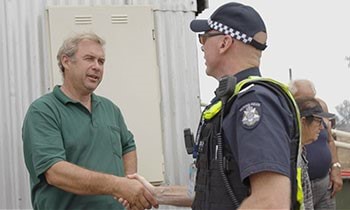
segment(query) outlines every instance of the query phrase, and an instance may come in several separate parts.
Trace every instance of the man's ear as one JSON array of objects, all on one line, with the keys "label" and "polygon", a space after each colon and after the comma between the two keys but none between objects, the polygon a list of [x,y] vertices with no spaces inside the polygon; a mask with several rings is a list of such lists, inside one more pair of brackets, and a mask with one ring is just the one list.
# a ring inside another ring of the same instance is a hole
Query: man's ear
[{"label": "man's ear", "polygon": [[61,62],[65,70],[66,68],[67,70],[67,66],[68,66],[70,61],[71,61],[69,57],[66,55],[62,55],[61,58]]}]

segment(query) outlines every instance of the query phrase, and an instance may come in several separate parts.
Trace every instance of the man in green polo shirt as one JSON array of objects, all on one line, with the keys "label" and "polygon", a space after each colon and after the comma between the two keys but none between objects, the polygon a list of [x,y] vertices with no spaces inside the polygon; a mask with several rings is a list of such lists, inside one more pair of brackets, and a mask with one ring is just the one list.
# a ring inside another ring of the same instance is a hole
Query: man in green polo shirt
[{"label": "man in green polo shirt", "polygon": [[100,83],[103,76],[105,58],[104,47],[104,40],[92,33],[83,33],[68,39],[64,42],[57,55],[58,63],[63,75],[63,85],[55,87],[52,92],[41,97],[32,103],[27,112],[23,125],[22,134],[24,149],[25,162],[30,175],[32,201],[33,209],[124,209],[122,205],[117,202],[116,198],[124,197],[129,203],[132,209],[140,209],[157,207],[157,202],[151,194],[138,181],[125,178],[125,175],[135,173],[137,167],[135,142],[132,134],[127,128],[119,108],[109,100],[93,93]]}]

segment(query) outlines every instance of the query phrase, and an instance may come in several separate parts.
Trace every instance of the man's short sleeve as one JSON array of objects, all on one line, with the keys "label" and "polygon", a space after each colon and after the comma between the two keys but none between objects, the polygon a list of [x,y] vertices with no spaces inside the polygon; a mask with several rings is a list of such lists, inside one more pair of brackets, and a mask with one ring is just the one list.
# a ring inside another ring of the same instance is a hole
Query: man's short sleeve
[{"label": "man's short sleeve", "polygon": [[23,124],[22,133],[24,149],[25,160],[29,171],[32,177],[36,177],[38,178],[50,167],[57,162],[61,160],[65,160],[65,152],[63,144],[61,135],[57,123],[58,123],[54,116],[48,112],[44,109],[39,109],[33,105],[29,109],[26,116]]}]

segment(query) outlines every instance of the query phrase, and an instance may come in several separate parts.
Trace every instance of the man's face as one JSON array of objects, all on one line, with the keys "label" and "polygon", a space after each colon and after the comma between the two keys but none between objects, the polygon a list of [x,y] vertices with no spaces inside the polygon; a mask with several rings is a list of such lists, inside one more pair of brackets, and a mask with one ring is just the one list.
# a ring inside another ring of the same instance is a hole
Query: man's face
[{"label": "man's face", "polygon": [[93,41],[89,40],[82,40],[78,45],[78,49],[75,55],[71,58],[67,58],[68,60],[65,67],[65,75],[64,80],[77,90],[83,92],[90,93],[94,91],[98,86],[102,80],[104,68],[105,57],[104,50],[101,45]]}]

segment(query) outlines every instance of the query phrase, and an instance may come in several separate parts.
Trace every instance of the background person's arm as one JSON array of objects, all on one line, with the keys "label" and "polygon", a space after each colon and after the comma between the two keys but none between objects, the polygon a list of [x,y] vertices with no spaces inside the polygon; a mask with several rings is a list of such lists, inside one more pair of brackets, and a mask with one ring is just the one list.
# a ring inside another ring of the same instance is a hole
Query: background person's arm
[{"label": "background person's arm", "polygon": [[[341,168],[331,166],[330,173],[330,184],[332,188],[332,197],[334,197],[335,196],[337,192],[341,191],[343,185],[343,181],[341,175]],[[328,126],[328,143],[329,147],[332,157],[332,166],[334,162],[335,163],[337,163],[339,161],[337,153],[337,149],[335,144],[333,136],[331,134],[331,128],[332,127]]]},{"label": "background person's arm", "polygon": [[[343,181],[341,175],[341,169],[337,167],[332,167],[331,165],[330,174],[330,187],[332,187],[332,197],[334,197],[336,193],[340,191],[341,190],[343,185]],[[327,124],[328,140],[328,144],[331,154],[332,162],[332,166],[334,162],[335,163],[339,162],[337,151],[337,150],[331,130],[331,123],[328,119],[324,119],[325,123]],[[321,105],[323,110],[328,113],[328,106],[322,99],[318,98],[317,99]]]}]

